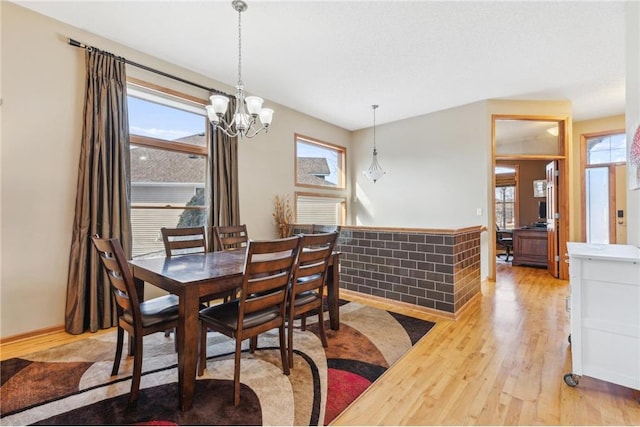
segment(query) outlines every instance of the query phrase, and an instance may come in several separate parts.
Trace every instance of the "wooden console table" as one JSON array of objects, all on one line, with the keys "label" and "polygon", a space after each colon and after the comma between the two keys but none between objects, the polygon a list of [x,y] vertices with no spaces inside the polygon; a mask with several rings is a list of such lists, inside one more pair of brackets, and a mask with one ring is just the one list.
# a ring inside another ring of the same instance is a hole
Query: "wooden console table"
[{"label": "wooden console table", "polygon": [[522,228],[513,230],[513,254],[512,265],[526,265],[547,267],[547,232],[546,228],[537,227],[535,228]]}]

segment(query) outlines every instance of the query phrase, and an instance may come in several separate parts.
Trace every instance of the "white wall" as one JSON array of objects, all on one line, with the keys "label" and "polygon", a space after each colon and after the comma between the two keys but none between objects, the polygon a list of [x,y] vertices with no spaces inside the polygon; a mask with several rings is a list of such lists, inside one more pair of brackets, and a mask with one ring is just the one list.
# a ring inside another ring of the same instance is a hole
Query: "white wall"
[{"label": "white wall", "polygon": [[[0,227],[2,264],[0,276],[0,337],[4,338],[29,332],[62,326],[64,322],[67,276],[76,190],[85,86],[85,54],[83,50],[67,45],[67,38],[73,38],[135,61],[204,85],[231,92],[231,88],[192,72],[43,16],[9,2],[0,2],[2,63],[2,105],[1,198],[2,214]],[[268,135],[242,142],[240,149],[240,171],[241,219],[248,225],[252,238],[269,238],[274,236],[271,216],[274,194],[293,193],[293,133],[298,132],[348,147],[350,132],[265,100],[275,111],[273,127]],[[129,66],[128,75],[206,99],[207,94],[200,90]]]},{"label": "white wall", "polygon": [[[636,1],[627,1],[626,42],[626,114],[627,143],[631,145],[636,130],[640,124],[640,3]],[[627,195],[628,223],[627,236],[628,244],[640,246],[640,188],[632,191],[628,190]]]},{"label": "white wall", "polygon": [[[486,119],[486,102],[472,104],[383,125],[376,126],[376,141],[379,163],[387,173],[375,183],[368,180],[361,172],[369,167],[372,156],[373,135],[371,128],[354,132],[352,164],[354,172],[351,176],[352,192],[351,222],[356,225],[382,225],[398,227],[457,228],[482,224],[486,223],[487,195],[486,179],[489,126]],[[377,117],[384,117],[384,105],[377,110]],[[482,209],[482,216],[477,215],[477,209]]]}]

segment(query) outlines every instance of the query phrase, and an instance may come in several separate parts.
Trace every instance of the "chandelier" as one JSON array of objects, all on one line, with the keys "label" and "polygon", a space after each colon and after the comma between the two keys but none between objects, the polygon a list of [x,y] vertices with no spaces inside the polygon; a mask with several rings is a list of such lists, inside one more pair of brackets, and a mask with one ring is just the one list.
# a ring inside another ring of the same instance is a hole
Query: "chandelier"
[{"label": "chandelier", "polygon": [[241,75],[241,13],[247,10],[247,4],[241,0],[234,0],[231,5],[238,13],[238,81],[236,87],[236,101],[235,112],[230,122],[228,124],[224,117],[227,111],[229,100],[227,96],[217,94],[210,97],[211,104],[206,106],[208,117],[213,126],[223,132],[230,137],[251,138],[262,132],[268,132],[268,128],[272,121],[273,110],[268,108],[262,108],[263,99],[256,96],[245,96],[244,87]]},{"label": "chandelier", "polygon": [[375,110],[380,106],[376,105],[372,105],[373,113],[373,154],[372,161],[368,169],[362,172],[364,175],[375,183],[379,179],[386,173],[379,164],[377,159],[377,155],[375,133]]}]

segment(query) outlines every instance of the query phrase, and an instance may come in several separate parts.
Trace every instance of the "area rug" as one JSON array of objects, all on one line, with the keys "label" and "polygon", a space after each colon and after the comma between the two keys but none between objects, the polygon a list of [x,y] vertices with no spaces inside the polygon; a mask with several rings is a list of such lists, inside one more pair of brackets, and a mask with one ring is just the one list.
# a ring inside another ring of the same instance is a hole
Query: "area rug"
[{"label": "area rug", "polygon": [[340,308],[340,330],[335,332],[325,325],[329,346],[322,348],[317,329],[317,316],[308,318],[306,331],[294,328],[294,366],[289,377],[283,374],[279,355],[277,329],[261,335],[255,353],[243,352],[241,363],[241,404],[235,408],[232,399],[233,390],[234,342],[228,338],[210,331],[207,344],[207,365],[204,376],[197,377],[193,408],[185,413],[178,409],[177,384],[177,358],[172,337],[156,334],[145,337],[143,371],[138,401],[135,405],[127,406],[132,368],[132,358],[124,358],[118,376],[110,376],[115,349],[115,332],[101,335],[26,356],[1,362],[0,415],[3,425],[327,425],[433,327],[433,323],[351,302],[345,302]]}]

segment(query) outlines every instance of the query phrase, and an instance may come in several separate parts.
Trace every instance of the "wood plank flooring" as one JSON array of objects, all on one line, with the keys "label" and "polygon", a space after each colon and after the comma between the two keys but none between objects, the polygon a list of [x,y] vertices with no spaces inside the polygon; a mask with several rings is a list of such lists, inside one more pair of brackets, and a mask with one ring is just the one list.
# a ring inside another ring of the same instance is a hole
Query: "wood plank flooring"
[{"label": "wood plank flooring", "polygon": [[[434,329],[344,412],[334,420],[333,425],[640,425],[640,392],[583,376],[577,388],[565,386],[562,376],[571,370],[568,314],[565,310],[565,298],[569,293],[568,282],[553,279],[545,270],[498,264],[497,282],[485,282],[482,286],[482,298],[476,299],[460,318],[455,321],[381,301],[361,300],[367,304],[436,322]],[[2,360],[84,338],[61,332],[1,345],[0,352]]]},{"label": "wood plank flooring", "polygon": [[[497,281],[482,283],[482,296],[456,321],[414,313],[406,313],[438,322],[433,330],[344,412],[334,420],[333,425],[640,425],[640,392],[583,376],[577,388],[567,387],[562,376],[571,371],[571,355],[568,341],[569,318],[565,308],[565,298],[569,293],[569,282],[553,279],[545,270],[501,264],[498,268]],[[399,308],[376,303],[382,308],[401,312]]]}]

